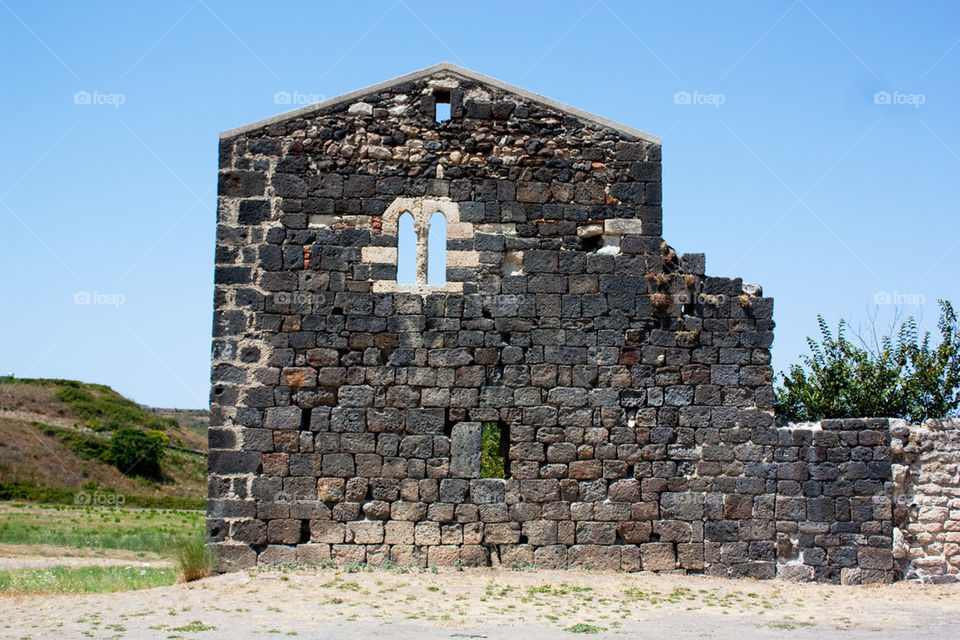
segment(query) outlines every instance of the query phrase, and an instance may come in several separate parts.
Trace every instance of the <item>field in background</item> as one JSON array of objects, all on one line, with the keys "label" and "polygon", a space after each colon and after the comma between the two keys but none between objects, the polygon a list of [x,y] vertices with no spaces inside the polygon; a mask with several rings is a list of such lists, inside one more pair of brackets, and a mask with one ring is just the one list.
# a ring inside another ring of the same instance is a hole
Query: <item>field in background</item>
[{"label": "field in background", "polygon": [[176,558],[181,549],[204,535],[204,513],[200,511],[87,507],[17,503],[0,503],[0,594],[31,592],[51,592],[55,593],[124,591],[173,584],[177,579]]}]

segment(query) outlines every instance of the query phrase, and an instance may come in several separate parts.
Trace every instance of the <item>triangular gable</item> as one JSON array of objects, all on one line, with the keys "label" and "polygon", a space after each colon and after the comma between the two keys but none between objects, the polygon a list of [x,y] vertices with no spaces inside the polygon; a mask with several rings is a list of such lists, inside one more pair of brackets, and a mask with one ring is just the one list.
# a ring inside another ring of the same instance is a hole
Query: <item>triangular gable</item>
[{"label": "triangular gable", "polygon": [[534,93],[448,62],[442,63],[399,77],[290,111],[221,133],[220,138],[229,138],[244,134],[273,124],[308,115],[341,104],[353,102],[366,96],[401,84],[418,81],[444,72],[513,94],[527,101],[538,104],[621,133],[628,137],[660,145],[661,138]]}]

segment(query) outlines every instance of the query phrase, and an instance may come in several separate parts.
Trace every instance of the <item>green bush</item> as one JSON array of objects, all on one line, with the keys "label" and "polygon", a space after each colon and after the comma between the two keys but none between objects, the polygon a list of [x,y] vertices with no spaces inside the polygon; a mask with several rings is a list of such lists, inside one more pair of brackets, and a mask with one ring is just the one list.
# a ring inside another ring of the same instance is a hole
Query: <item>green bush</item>
[{"label": "green bush", "polygon": [[112,464],[126,475],[137,475],[156,478],[160,477],[160,463],[164,453],[164,447],[162,438],[150,433],[127,427],[122,427],[114,432],[110,441],[110,456]]},{"label": "green bush", "polygon": [[841,319],[835,338],[823,318],[818,316],[822,342],[808,338],[811,355],[802,357],[803,365],[794,364],[774,391],[777,416],[796,421],[860,417],[895,417],[915,421],[956,416],[960,407],[960,333],[956,314],[950,302],[941,300],[938,326],[941,338],[939,345],[933,346],[929,332],[920,337],[916,321],[911,317],[903,322],[895,338],[883,336],[875,347],[854,344],[846,336],[847,324]]}]

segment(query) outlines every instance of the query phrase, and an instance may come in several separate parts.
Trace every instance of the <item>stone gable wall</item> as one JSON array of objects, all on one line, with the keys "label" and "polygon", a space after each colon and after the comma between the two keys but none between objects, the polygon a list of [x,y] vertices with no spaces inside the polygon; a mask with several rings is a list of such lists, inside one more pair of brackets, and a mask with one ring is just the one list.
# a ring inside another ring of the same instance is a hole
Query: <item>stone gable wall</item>
[{"label": "stone gable wall", "polygon": [[[889,509],[875,503],[890,434],[871,422],[812,431],[778,429],[772,421],[772,300],[737,279],[707,277],[702,253],[678,256],[661,238],[660,146],[451,73],[442,73],[225,138],[220,149],[207,529],[225,568],[261,562],[335,560],[376,563],[485,565],[495,562],[630,570],[675,570],[767,578],[785,572],[799,578],[838,581],[844,569],[863,567],[867,581],[892,579],[891,568],[872,554],[892,537]],[[410,202],[432,202],[448,216],[447,286],[396,287],[397,213]],[[503,427],[510,474],[506,480],[480,479],[480,430],[489,421]],[[433,113],[437,99],[451,101],[451,120],[437,124]],[[859,474],[862,462],[868,476],[846,481],[826,476]]]}]

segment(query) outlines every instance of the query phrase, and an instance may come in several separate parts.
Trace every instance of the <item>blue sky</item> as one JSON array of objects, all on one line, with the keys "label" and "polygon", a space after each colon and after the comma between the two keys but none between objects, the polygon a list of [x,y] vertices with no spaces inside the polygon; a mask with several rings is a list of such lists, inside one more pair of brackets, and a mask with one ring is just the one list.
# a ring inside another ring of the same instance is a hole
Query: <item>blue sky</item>
[{"label": "blue sky", "polygon": [[826,2],[822,1],[698,2],[430,2],[256,3],[178,0],[163,3],[0,1],[0,112],[4,132],[0,166],[0,370],[24,377],[63,377],[108,384],[138,401],[158,406],[205,407],[208,389],[218,132],[448,60],[664,138],[664,238],[680,252],[705,252],[708,272],[760,283],[775,300],[774,367],[780,371],[806,351],[805,337],[816,333],[816,314],[862,326],[875,316],[883,329],[898,309],[935,327],[938,297],[960,302],[960,180],[960,2]]}]

